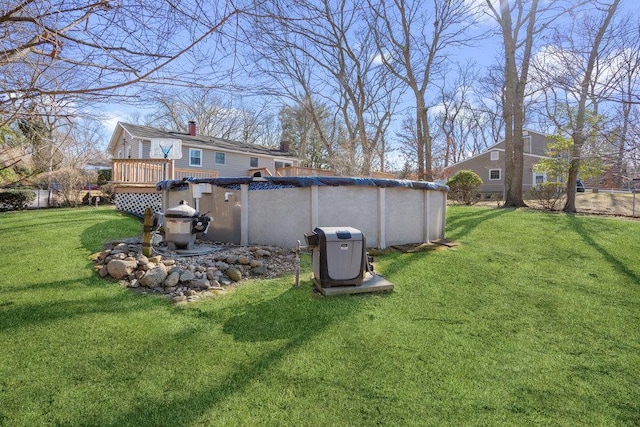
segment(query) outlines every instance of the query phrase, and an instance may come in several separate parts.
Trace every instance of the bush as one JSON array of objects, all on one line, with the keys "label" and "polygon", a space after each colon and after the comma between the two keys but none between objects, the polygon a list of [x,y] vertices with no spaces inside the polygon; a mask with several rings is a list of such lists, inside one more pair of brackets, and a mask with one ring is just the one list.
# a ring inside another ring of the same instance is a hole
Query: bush
[{"label": "bush", "polygon": [[33,191],[29,190],[8,190],[0,193],[0,205],[5,205],[12,209],[19,210],[23,210],[27,208],[31,202],[35,201],[36,195]]},{"label": "bush", "polygon": [[467,205],[471,205],[479,201],[480,197],[479,187],[484,183],[478,174],[470,170],[461,170],[448,180],[447,184],[450,188],[449,195],[454,201],[463,203]]},{"label": "bush", "polygon": [[550,210],[558,210],[564,199],[564,189],[565,187],[563,183],[552,182],[548,182],[543,184],[539,184],[534,187],[531,187],[527,192],[527,198],[537,201],[543,209]]},{"label": "bush", "polygon": [[62,206],[68,206],[73,207],[82,204],[82,194],[83,188],[86,183],[95,181],[95,174],[74,168],[62,168],[46,175],[47,180],[52,183],[61,201]]},{"label": "bush", "polygon": [[107,184],[110,180],[111,182],[112,173],[111,169],[102,169],[97,171],[97,184],[101,186]]}]

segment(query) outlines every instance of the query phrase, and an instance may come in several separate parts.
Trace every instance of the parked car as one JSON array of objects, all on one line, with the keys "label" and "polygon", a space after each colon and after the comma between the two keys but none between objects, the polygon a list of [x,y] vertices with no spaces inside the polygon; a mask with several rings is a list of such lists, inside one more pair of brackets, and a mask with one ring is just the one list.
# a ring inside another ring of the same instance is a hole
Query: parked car
[{"label": "parked car", "polygon": [[585,187],[582,181],[581,180],[577,180],[576,185],[576,191],[579,192],[585,192]]}]

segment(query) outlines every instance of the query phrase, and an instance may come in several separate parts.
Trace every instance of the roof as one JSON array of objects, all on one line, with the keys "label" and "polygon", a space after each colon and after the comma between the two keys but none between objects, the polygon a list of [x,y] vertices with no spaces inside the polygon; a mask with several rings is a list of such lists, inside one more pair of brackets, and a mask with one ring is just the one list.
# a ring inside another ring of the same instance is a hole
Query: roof
[{"label": "roof", "polygon": [[172,131],[168,131],[148,126],[118,122],[115,130],[109,145],[109,151],[111,151],[117,141],[115,137],[120,128],[127,132],[131,137],[148,140],[154,138],[169,138],[182,140],[182,145],[193,146],[204,146],[216,149],[265,155],[279,157],[294,157],[292,153],[286,152],[260,145],[241,142],[203,135],[192,136],[187,133]]},{"label": "roof", "polygon": [[[500,145],[504,145],[505,140],[503,139],[499,141],[488,147],[483,151],[468,158],[462,160],[446,167],[445,169],[449,169],[480,157],[488,155],[492,151],[500,151],[505,152],[505,148]],[[524,128],[522,132],[534,133],[544,137],[548,137],[548,135],[544,133]],[[523,152],[523,156],[528,157],[541,158],[547,158],[547,156],[543,156],[535,154]]]}]

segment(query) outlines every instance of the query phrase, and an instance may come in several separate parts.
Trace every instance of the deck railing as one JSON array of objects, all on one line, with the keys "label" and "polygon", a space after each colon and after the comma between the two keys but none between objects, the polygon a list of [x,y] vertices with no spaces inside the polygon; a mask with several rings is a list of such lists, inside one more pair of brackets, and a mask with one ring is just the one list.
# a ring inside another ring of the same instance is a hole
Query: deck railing
[{"label": "deck railing", "polygon": [[130,184],[153,185],[165,179],[169,180],[180,179],[187,177],[200,178],[214,178],[218,176],[218,171],[204,171],[200,169],[175,168],[173,160],[167,159],[112,159],[112,182],[119,184]]},{"label": "deck railing", "polygon": [[[337,176],[332,170],[322,169],[318,169],[303,167],[285,167],[281,168],[276,168],[276,175],[279,176]],[[371,171],[368,177],[375,178],[380,178],[393,179],[395,174],[384,172]]]},{"label": "deck railing", "polygon": [[184,168],[175,168],[174,177],[173,179],[179,180],[186,177],[197,178],[216,178],[219,176],[218,171],[204,170]]},{"label": "deck railing", "polygon": [[330,170],[309,168],[307,167],[296,167],[293,166],[289,167],[276,168],[276,175],[279,176],[336,176],[334,172]]},{"label": "deck railing", "polygon": [[[112,159],[112,182],[119,184],[154,185],[161,180],[179,180],[186,177],[199,178],[215,178],[219,176],[218,171],[206,170],[191,168],[175,168],[174,161],[169,159]],[[330,170],[304,167],[289,166],[276,169],[276,176],[288,177],[293,176],[335,176],[334,172]],[[253,168],[248,170],[248,176],[254,176],[257,172],[262,176],[272,176],[267,168]],[[379,178],[393,178],[393,174],[381,172],[371,172],[370,177]]]}]

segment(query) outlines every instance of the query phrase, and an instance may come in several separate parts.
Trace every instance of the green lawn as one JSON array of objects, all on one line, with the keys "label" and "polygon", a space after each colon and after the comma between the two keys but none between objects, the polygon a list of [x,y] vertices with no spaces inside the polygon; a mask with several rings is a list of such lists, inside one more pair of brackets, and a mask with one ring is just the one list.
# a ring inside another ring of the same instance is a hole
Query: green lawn
[{"label": "green lawn", "polygon": [[323,298],[312,293],[308,259],[304,259],[303,287],[294,289],[292,277],[247,283],[229,294],[178,308],[157,297],[139,295],[94,275],[87,257],[109,239],[139,234],[141,223],[107,208],[0,213],[0,426],[63,425],[67,426],[290,425],[331,426],[354,425],[640,425],[640,222],[533,212],[452,206],[448,211],[447,237],[461,243],[456,249],[408,254],[392,253],[376,258],[376,268],[397,286],[393,293]]}]

